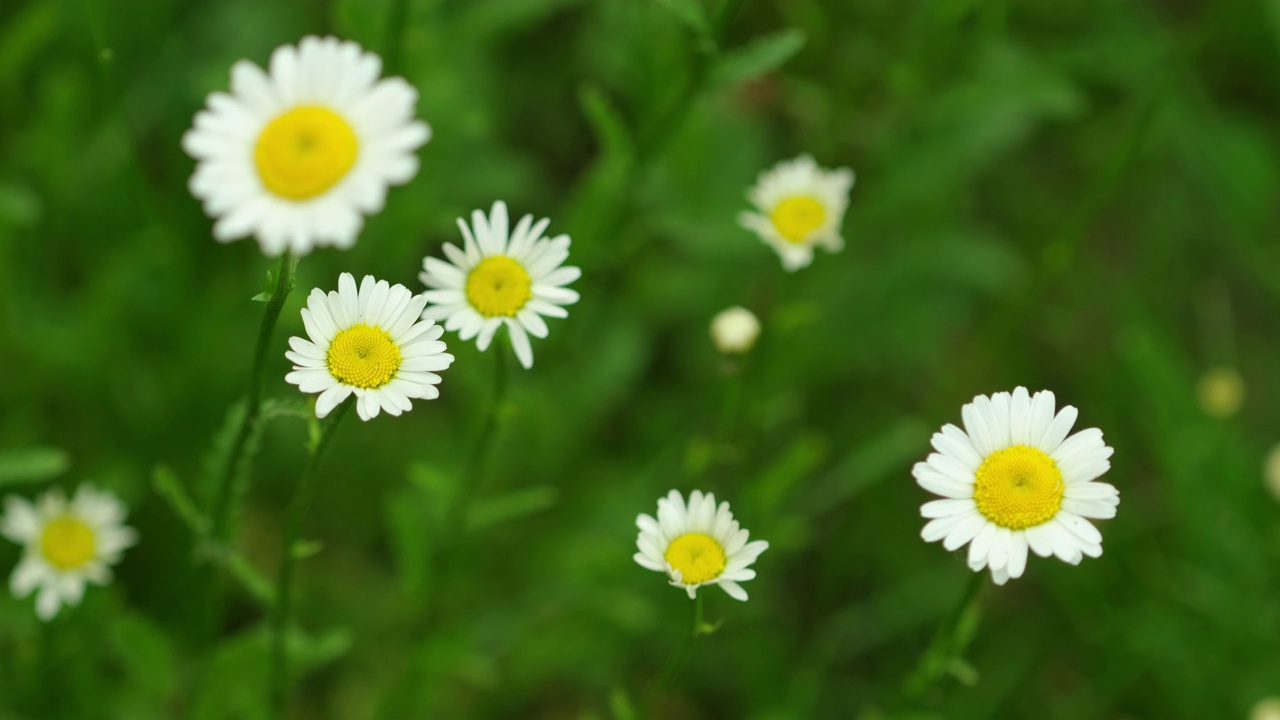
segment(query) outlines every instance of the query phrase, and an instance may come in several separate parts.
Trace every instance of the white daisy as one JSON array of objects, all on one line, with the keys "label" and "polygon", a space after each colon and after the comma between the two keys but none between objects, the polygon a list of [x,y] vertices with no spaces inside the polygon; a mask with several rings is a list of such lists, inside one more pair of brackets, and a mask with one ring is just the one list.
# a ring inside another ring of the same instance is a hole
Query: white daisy
[{"label": "white daisy", "polygon": [[292,336],[286,357],[294,363],[294,370],[284,378],[305,393],[317,393],[316,416],[322,418],[353,393],[358,397],[356,408],[360,418],[367,421],[385,410],[394,417],[412,408],[410,399],[436,399],[440,393],[435,386],[442,381],[437,372],[447,369],[454,360],[440,339],[445,329],[431,321],[418,321],[426,298],[413,294],[407,288],[365,276],[358,290],[351,273],[341,273],[338,292],[313,290],[301,315],[310,340]]},{"label": "white daisy", "polygon": [[755,186],[746,195],[759,212],[745,211],[739,215],[739,223],[756,234],[776,250],[785,269],[792,272],[812,263],[814,246],[820,246],[831,252],[838,252],[844,245],[840,230],[855,175],[848,167],[825,171],[807,154],[789,161],[784,161],[760,175]]},{"label": "white daisy", "polygon": [[105,586],[112,578],[110,566],[119,562],[123,551],[137,542],[137,531],[124,525],[127,510],[113,493],[97,490],[87,484],[79,487],[69,503],[61,489],[47,491],[35,504],[16,496],[6,497],[4,514],[0,521],[0,534],[25,547],[24,556],[10,577],[10,587],[16,597],[22,598],[37,590],[36,613],[41,620],[51,620],[63,605],[75,606],[80,603],[87,582]]},{"label": "white daisy", "polygon": [[734,306],[719,313],[713,318],[710,328],[710,332],[714,345],[723,354],[744,354],[752,348],[761,330],[761,326],[757,317],[748,309],[738,306]]},{"label": "white daisy", "polygon": [[508,234],[508,211],[504,202],[496,201],[488,217],[480,210],[473,211],[471,228],[460,217],[457,222],[464,237],[464,250],[446,242],[442,248],[450,263],[431,257],[425,257],[420,280],[431,289],[424,294],[430,304],[423,313],[423,318],[444,320],[446,329],[458,332],[463,341],[476,337],[478,349],[485,352],[499,327],[505,325],[518,360],[527,369],[532,367],[533,355],[528,334],[540,338],[547,337],[548,329],[543,317],[565,318],[568,314],[563,306],[576,303],[580,297],[576,291],[563,287],[579,278],[582,272],[576,267],[561,267],[569,255],[570,238],[565,234],[548,239],[541,237],[550,220],[544,218],[534,224],[532,215],[525,215]]},{"label": "white daisy", "polygon": [[1097,558],[1102,552],[1100,532],[1086,518],[1105,519],[1114,517],[1119,500],[1117,488],[1095,480],[1108,470],[1113,449],[1104,444],[1101,430],[1091,428],[1067,437],[1077,417],[1077,409],[1066,405],[1055,415],[1054,393],[1045,390],[1032,397],[1020,386],[1015,391],[977,397],[962,408],[963,430],[948,423],[931,441],[937,452],[913,467],[913,474],[920,486],[945,498],[924,504],[920,514],[932,520],[923,528],[922,537],[929,542],[941,540],[948,551],[969,544],[968,564],[975,572],[989,567],[997,585],[1024,574],[1028,549],[1043,558],[1052,554],[1074,566],[1086,555]]},{"label": "white daisy", "polygon": [[366,215],[382,209],[388,186],[406,183],[418,172],[416,150],[430,138],[429,126],[413,118],[417,91],[401,78],[379,79],[381,60],[355,43],[332,38],[305,37],[296,48],[285,44],[272,53],[269,74],[247,60],[236,61],[231,70],[231,94],[213,92],[182,141],[184,150],[199,162],[188,186],[210,216],[217,219],[212,233],[223,243],[255,234],[265,253],[275,256],[289,249],[301,255],[318,246],[352,247]]},{"label": "white daisy", "polygon": [[699,586],[714,584],[719,585],[734,599],[745,601],[749,597],[738,582],[754,579],[757,573],[749,567],[769,545],[767,541],[748,542],[749,533],[734,520],[727,501],[717,505],[714,495],[695,490],[690,495],[687,507],[680,492],[672,489],[665,498],[659,498],[657,520],[646,514],[638,515],[636,523],[640,530],[637,540],[639,551],[633,556],[636,562],[647,569],[666,572],[671,585],[684,588],[693,599]]}]

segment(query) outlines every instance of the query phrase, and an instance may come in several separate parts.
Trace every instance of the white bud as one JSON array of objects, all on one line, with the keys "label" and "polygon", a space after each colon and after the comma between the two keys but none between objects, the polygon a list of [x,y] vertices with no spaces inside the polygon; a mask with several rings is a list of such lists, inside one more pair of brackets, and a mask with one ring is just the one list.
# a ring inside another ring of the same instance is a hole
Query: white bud
[{"label": "white bud", "polygon": [[1250,714],[1250,720],[1280,720],[1280,697],[1268,697],[1260,700],[1255,704]]},{"label": "white bud", "polygon": [[[1268,453],[1264,462],[1263,473],[1265,486],[1270,495],[1278,502],[1280,502],[1280,443]],[[1280,720],[1280,715],[1277,715],[1277,720]]]},{"label": "white bud", "polygon": [[725,310],[716,315],[712,321],[710,331],[713,342],[720,352],[728,354],[744,353],[751,349],[760,333],[761,325],[756,316],[744,307],[736,306]]}]

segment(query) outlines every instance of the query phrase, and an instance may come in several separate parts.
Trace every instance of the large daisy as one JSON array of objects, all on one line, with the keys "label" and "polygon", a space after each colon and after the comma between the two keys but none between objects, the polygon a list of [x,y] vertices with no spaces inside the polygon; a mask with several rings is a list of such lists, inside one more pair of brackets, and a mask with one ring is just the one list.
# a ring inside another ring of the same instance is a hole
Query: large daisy
[{"label": "large daisy", "polygon": [[76,606],[82,600],[86,583],[104,585],[110,582],[112,575],[110,567],[119,561],[124,550],[137,542],[137,532],[124,524],[127,512],[125,506],[110,492],[97,490],[87,484],[79,487],[69,502],[61,489],[49,490],[35,504],[16,496],[6,497],[4,514],[0,521],[0,534],[25,547],[23,557],[11,576],[10,587],[16,597],[25,597],[38,590],[36,601],[37,617],[46,621],[54,618],[63,605]]},{"label": "large daisy", "polygon": [[356,408],[360,418],[367,421],[384,410],[395,417],[412,408],[410,399],[434,399],[440,395],[436,385],[442,381],[437,372],[448,368],[454,359],[440,339],[444,329],[431,321],[418,320],[426,299],[421,295],[413,295],[407,288],[365,276],[358,289],[351,273],[341,273],[338,292],[313,290],[301,315],[310,340],[292,336],[286,356],[295,365],[285,379],[306,393],[318,393],[315,410],[320,419],[353,393],[358,398]]},{"label": "large daisy", "polygon": [[184,150],[198,161],[189,187],[215,221],[213,236],[223,243],[254,234],[267,255],[278,255],[287,249],[303,255],[317,246],[351,247],[361,228],[364,215],[378,212],[383,207],[388,186],[406,183],[418,172],[416,150],[430,138],[429,126],[413,118],[417,91],[401,78],[379,79],[381,61],[377,55],[363,51],[359,45],[334,38],[305,37],[297,46],[278,47],[271,56],[269,74],[247,60],[236,61],[231,70],[231,94],[213,92],[182,141]]},{"label": "large daisy", "polygon": [[739,223],[756,234],[777,252],[785,269],[791,272],[807,266],[812,262],[815,245],[834,253],[841,250],[844,244],[840,230],[855,176],[849,168],[841,168],[828,171],[819,167],[811,156],[803,155],[790,161],[784,161],[760,175],[757,182],[747,193],[748,199],[755,205],[757,212],[744,211],[739,217]]},{"label": "large daisy", "polygon": [[1102,536],[1089,520],[1113,518],[1119,501],[1117,488],[1095,480],[1109,470],[1113,449],[1104,444],[1101,430],[1090,428],[1067,437],[1077,417],[1077,409],[1067,405],[1055,414],[1055,395],[1047,390],[1031,396],[1022,386],[1013,391],[978,397],[962,408],[963,430],[948,423],[931,440],[937,452],[913,467],[913,474],[920,486],[945,498],[923,504],[920,514],[932,520],[923,527],[922,536],[928,543],[941,540],[948,551],[969,544],[968,565],[976,572],[988,567],[997,585],[1023,575],[1029,550],[1042,557],[1053,555],[1074,566],[1085,556],[1100,557]]},{"label": "large daisy", "polygon": [[697,588],[706,585],[719,585],[734,599],[745,601],[749,597],[739,583],[755,578],[756,572],[750,567],[769,544],[761,540],[748,542],[749,534],[734,518],[727,502],[716,503],[714,495],[696,490],[691,493],[687,506],[681,493],[672,489],[667,496],[658,500],[657,519],[646,514],[638,515],[636,523],[640,530],[637,540],[638,551],[634,556],[635,562],[648,569],[667,573],[671,585],[685,589],[691,599],[695,597]]},{"label": "large daisy", "polygon": [[561,235],[549,239],[541,237],[550,222],[545,218],[534,223],[532,215],[525,215],[509,233],[508,209],[503,201],[496,201],[488,217],[480,210],[473,211],[471,228],[460,217],[457,222],[464,238],[463,250],[448,242],[442,246],[449,262],[430,257],[425,257],[420,280],[431,289],[424,293],[429,303],[423,314],[423,318],[444,320],[446,329],[458,332],[463,341],[476,337],[478,349],[485,352],[500,327],[506,326],[514,350],[523,368],[532,368],[533,356],[529,335],[540,338],[547,337],[548,329],[543,317],[565,318],[568,314],[564,306],[578,302],[579,293],[564,286],[578,279],[582,273],[577,267],[561,266],[569,255],[570,237]]}]

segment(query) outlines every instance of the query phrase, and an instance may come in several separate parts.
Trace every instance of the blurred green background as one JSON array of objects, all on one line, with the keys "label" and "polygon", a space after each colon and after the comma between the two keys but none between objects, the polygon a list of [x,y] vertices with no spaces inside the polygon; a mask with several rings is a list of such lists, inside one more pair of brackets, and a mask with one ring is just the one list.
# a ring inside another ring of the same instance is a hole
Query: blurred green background
[{"label": "blurred green background", "polygon": [[[200,629],[202,568],[191,533],[151,483],[161,465],[203,506],[210,492],[205,458],[246,380],[262,306],[250,300],[273,265],[251,240],[220,246],[185,183],[194,166],[178,143],[209,91],[225,90],[236,58],[265,64],[273,48],[316,32],[358,40],[419,89],[419,115],[435,129],[415,181],[394,191],[352,251],[319,250],[306,257],[278,330],[268,393],[300,403],[284,380],[286,337],[304,334],[297,310],[310,287],[334,288],[341,270],[418,287],[420,259],[458,236],[453,219],[500,198],[572,235],[582,301],[536,345],[533,371],[515,371],[485,472],[462,478],[464,463],[491,406],[493,357],[447,335],[456,360],[434,400],[406,415],[343,426],[327,459],[306,534],[324,547],[300,566],[297,718],[380,718],[1235,718],[1280,686],[1280,507],[1263,486],[1263,456],[1277,440],[1280,150],[1280,2],[1103,2],[724,0],[220,0],[3,0],[0,12],[0,430],[9,493],[92,480],[124,497],[143,539],[118,568],[118,580],[42,629],[28,600],[0,597],[0,718],[265,719],[263,609],[239,583],[228,582],[227,620],[211,643]],[[965,665],[920,698],[902,686],[970,576],[961,556],[921,542],[918,506],[927,499],[908,471],[971,397],[1024,385],[1052,389],[1117,449],[1108,480],[1122,491],[1118,518],[1102,523],[1105,555],[1075,567],[1033,557],[1025,577],[987,593]],[[688,633],[693,604],[633,561],[636,517],[671,488],[714,490],[756,537],[770,540],[744,604],[710,588],[706,614],[724,623],[665,687],[655,680]],[[859,174],[844,227],[847,249],[793,275],[734,219],[757,172],[802,152]],[[308,422],[284,412],[267,430],[241,517],[238,545],[248,563],[269,578],[278,564],[282,513],[304,457]],[[740,364],[718,359],[706,333],[711,316],[733,303],[751,307],[765,323],[760,345]],[[1243,405],[1196,390],[1212,367],[1242,382]],[[469,532],[440,532],[461,484],[472,486]],[[7,575],[21,550],[5,542],[0,568]]]}]

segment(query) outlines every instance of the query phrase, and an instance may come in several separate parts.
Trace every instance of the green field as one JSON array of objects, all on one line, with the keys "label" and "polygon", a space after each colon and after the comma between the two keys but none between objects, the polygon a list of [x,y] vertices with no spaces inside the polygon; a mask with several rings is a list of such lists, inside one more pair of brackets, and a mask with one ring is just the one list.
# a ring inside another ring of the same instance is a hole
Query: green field
[{"label": "green field", "polygon": [[[1257,701],[1280,692],[1280,476],[1267,488],[1265,460],[1280,437],[1280,333],[1280,2],[1096,2],[762,0],[0,0],[0,494],[29,498],[89,481],[121,497],[140,538],[115,568],[115,579],[44,624],[31,599],[0,592],[0,720],[488,719],[1246,719]],[[354,40],[417,89],[416,117],[433,129],[411,182],[392,188],[351,249],[319,248],[303,257],[268,348],[263,423],[245,445],[243,474],[226,466],[244,410],[259,329],[278,265],[252,238],[223,245],[187,183],[196,166],[180,142],[211,92],[227,92],[235,60],[266,66],[274,49],[310,34]],[[499,200],[569,236],[581,299],[533,345],[534,367],[519,367],[503,331],[486,353],[451,331],[439,395],[400,417],[344,420],[316,473],[316,495],[303,525],[285,655],[295,674],[287,711],[272,701],[271,614],[289,503],[320,429],[309,396],[285,382],[287,338],[306,335],[300,313],[310,289],[336,290],[339,273],[370,274],[422,293],[422,259],[463,240],[454,221]],[[1050,388],[1116,450],[1105,480],[1121,491],[1117,517],[1099,522],[1105,554],[1077,565],[1032,556],[1024,576],[999,587],[920,534],[926,493],[911,476],[936,431],[977,394]],[[755,539],[768,540],[745,604],[706,586],[699,605],[635,562],[637,518],[672,489],[714,491]],[[793,273],[737,219],[760,172],[802,154],[857,173],[842,227],[845,248]],[[707,331],[713,315],[735,304],[753,310],[764,329],[743,357],[719,355]],[[228,545],[210,529],[222,478],[242,491]],[[0,539],[0,573],[6,580],[25,550]],[[691,636],[696,606],[713,632]]]}]

